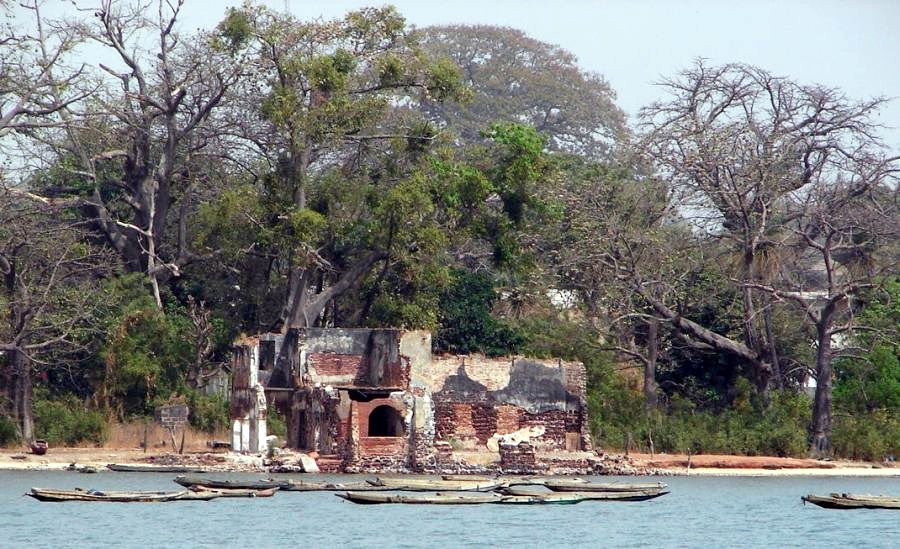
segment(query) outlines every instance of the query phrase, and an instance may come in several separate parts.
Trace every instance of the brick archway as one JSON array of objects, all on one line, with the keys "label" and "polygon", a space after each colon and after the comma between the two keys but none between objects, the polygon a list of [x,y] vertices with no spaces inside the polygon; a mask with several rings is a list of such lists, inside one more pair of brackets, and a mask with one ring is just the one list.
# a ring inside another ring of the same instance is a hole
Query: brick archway
[{"label": "brick archway", "polygon": [[392,406],[386,404],[375,407],[368,416],[368,437],[399,437],[403,435],[403,419],[400,413]]}]

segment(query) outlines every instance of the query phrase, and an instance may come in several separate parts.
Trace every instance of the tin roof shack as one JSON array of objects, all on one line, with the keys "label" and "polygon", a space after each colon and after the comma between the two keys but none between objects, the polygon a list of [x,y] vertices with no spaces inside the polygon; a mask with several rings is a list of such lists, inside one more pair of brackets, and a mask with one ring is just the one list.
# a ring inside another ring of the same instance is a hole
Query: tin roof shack
[{"label": "tin roof shack", "polygon": [[[434,471],[455,465],[447,461],[449,448],[503,454],[501,444],[526,440],[537,450],[590,449],[584,394],[585,374],[582,364],[526,359],[491,359],[475,356],[432,357],[430,332],[386,329],[291,328],[286,334],[268,334],[244,342],[235,352],[235,397],[232,404],[232,415],[251,410],[248,385],[264,387],[267,400],[286,417],[288,446],[319,454],[318,464],[323,470],[364,471]],[[249,440],[259,440],[259,425],[248,434]],[[252,446],[234,444],[235,449],[252,450]],[[238,375],[246,377],[251,383],[238,381]]]}]

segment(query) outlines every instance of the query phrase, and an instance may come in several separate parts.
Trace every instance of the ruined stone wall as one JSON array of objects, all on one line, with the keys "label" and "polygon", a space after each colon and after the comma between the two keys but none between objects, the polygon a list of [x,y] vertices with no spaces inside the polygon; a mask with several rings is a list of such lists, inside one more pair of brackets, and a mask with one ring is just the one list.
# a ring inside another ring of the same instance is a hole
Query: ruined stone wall
[{"label": "ruined stone wall", "polygon": [[338,386],[405,388],[409,381],[409,365],[403,361],[399,349],[402,331],[391,329],[376,330],[368,329],[309,328],[301,331],[299,335],[300,358],[304,384],[328,384]]},{"label": "ruined stone wall", "polygon": [[[285,335],[267,333],[235,354],[234,406],[247,405],[252,375],[269,388],[269,400],[287,413],[289,446],[317,452],[331,460],[339,460],[347,471],[437,470],[447,464],[449,449],[499,451],[499,445],[524,440],[529,443],[519,451],[528,461],[526,447],[542,451],[590,449],[585,394],[586,374],[581,363],[517,358],[494,359],[481,356],[431,356],[431,334],[425,331],[311,328],[291,330]],[[403,419],[402,436],[369,436],[369,417],[380,405],[391,405]]]},{"label": "ruined stone wall", "polygon": [[295,392],[293,397],[291,421],[288,422],[289,442],[292,446],[326,455],[345,456],[349,450],[350,418],[350,402],[348,396],[332,388],[315,387]]},{"label": "ruined stone wall", "polygon": [[410,466],[413,471],[424,471],[433,468],[438,459],[435,447],[435,414],[432,396],[432,368],[431,335],[429,331],[406,331],[401,334],[399,344],[400,357],[408,374],[408,388],[405,398],[409,419]]},{"label": "ruined stone wall", "polygon": [[435,440],[447,441],[459,448],[468,449],[489,446],[501,436],[528,429],[526,436],[536,448],[551,450],[578,449],[584,447],[584,436],[587,431],[586,422],[585,380],[584,367],[579,363],[569,363],[518,358],[492,359],[479,356],[444,356],[433,358],[431,370],[432,397],[434,402]]}]

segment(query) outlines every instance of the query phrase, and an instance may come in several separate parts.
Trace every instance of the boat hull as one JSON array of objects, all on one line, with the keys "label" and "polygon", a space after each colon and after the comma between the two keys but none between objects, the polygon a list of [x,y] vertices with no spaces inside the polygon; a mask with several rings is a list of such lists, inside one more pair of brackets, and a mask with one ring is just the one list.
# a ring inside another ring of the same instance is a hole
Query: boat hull
[{"label": "boat hull", "polygon": [[385,488],[374,486],[366,481],[358,481],[342,483],[303,481],[288,480],[279,484],[282,491],[326,491],[335,492],[358,491],[385,491]]},{"label": "boat hull", "polygon": [[265,490],[273,488],[281,488],[284,484],[277,481],[254,481],[211,479],[207,478],[183,476],[177,476],[172,480],[176,483],[186,487],[199,486],[215,489],[224,489]]},{"label": "boat hull", "polygon": [[565,480],[545,480],[544,485],[551,490],[561,492],[645,492],[658,491],[666,489],[668,485],[661,483],[601,483],[585,481]]},{"label": "boat hull", "polygon": [[802,501],[816,505],[823,508],[848,510],[853,509],[887,509],[900,510],[900,498],[889,496],[855,495],[853,494],[832,494],[829,496],[820,496],[809,494],[809,495],[801,497]]},{"label": "boat hull", "polygon": [[630,492],[599,492],[591,491],[543,492],[525,488],[515,487],[509,487],[502,490],[503,493],[515,497],[528,497],[553,499],[553,495],[562,497],[569,496],[580,501],[590,500],[599,501],[642,501],[656,498],[668,494],[667,490],[634,491]]},{"label": "boat hull", "polygon": [[388,492],[379,492],[365,491],[359,492],[349,491],[344,493],[336,493],[335,495],[349,501],[359,504],[421,504],[444,505],[467,505],[493,503],[501,501],[503,496],[494,493],[486,494],[472,494],[468,495],[458,494],[445,494],[441,493],[431,494],[400,494],[392,491]]},{"label": "boat hull", "polygon": [[122,464],[116,464],[112,463],[105,466],[110,470],[118,472],[146,472],[169,473],[201,473],[207,470],[201,467],[181,466],[140,465]]},{"label": "boat hull", "polygon": [[199,500],[210,500],[221,496],[208,493],[194,493],[186,490],[174,492],[154,492],[140,491],[136,492],[79,490],[62,490],[42,488],[32,488],[26,495],[43,502],[59,502],[80,501],[125,503],[132,502],[142,503]]},{"label": "boat hull", "polygon": [[460,491],[489,492],[503,487],[504,483],[494,480],[478,480],[468,481],[446,480],[420,479],[392,478],[379,478],[374,481],[366,481],[370,484],[385,490],[419,491],[436,492],[456,492]]}]

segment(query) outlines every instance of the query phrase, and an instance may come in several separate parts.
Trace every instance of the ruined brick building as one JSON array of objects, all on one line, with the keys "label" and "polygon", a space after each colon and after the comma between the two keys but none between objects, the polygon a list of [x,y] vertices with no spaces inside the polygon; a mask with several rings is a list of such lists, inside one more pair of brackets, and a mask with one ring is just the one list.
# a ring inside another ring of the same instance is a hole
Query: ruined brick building
[{"label": "ruined brick building", "polygon": [[293,329],[284,334],[267,334],[242,342],[235,351],[232,403],[233,449],[259,452],[265,448],[266,407],[276,407],[287,421],[287,446],[317,455],[320,467],[327,470],[362,471],[406,470],[411,471],[434,471],[451,462],[459,464],[462,456],[480,455],[482,462],[523,454],[526,461],[534,459],[534,452],[576,452],[590,450],[585,393],[585,372],[582,363],[521,358],[492,359],[479,356],[432,356],[430,332],[392,329],[309,329]]}]

